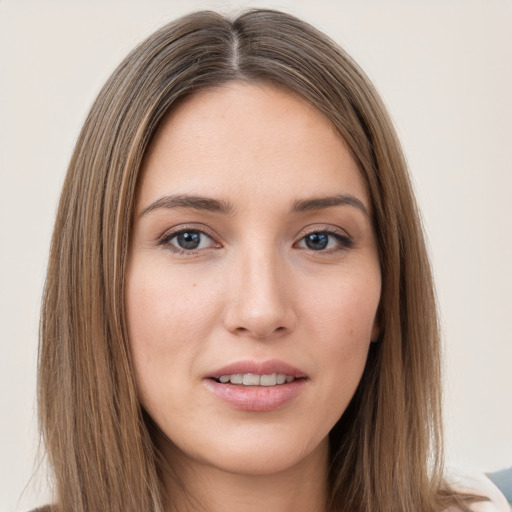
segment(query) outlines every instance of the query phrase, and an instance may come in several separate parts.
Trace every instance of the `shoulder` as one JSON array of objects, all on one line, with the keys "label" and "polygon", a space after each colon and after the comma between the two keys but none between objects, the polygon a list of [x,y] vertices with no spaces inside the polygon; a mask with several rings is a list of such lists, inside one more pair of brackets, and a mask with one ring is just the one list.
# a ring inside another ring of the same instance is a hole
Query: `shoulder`
[{"label": "shoulder", "polygon": [[448,480],[455,490],[464,493],[480,495],[488,498],[488,501],[482,501],[471,504],[470,508],[472,512],[511,512],[512,510],[505,497],[491,480],[481,473],[458,473],[449,475]]}]

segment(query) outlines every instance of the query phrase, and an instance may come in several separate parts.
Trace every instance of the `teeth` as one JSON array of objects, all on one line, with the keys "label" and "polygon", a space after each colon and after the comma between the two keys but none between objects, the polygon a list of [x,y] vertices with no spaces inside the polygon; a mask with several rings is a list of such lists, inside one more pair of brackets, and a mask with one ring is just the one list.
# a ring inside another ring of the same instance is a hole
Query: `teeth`
[{"label": "teeth", "polygon": [[260,383],[260,376],[258,375],[248,374],[244,374],[243,377],[243,385],[248,386],[258,386]]},{"label": "teeth", "polygon": [[259,380],[261,381],[258,383],[262,386],[273,386],[277,384],[277,377],[276,373],[271,375],[262,375]]},{"label": "teeth", "polygon": [[234,374],[229,376],[231,383],[236,384],[242,384],[243,382],[243,378],[242,374]]},{"label": "teeth", "polygon": [[249,374],[239,374],[223,375],[218,378],[219,382],[222,383],[241,384],[247,386],[264,386],[268,387],[292,382],[295,378],[295,377],[282,374],[276,374],[260,375],[247,373]]}]

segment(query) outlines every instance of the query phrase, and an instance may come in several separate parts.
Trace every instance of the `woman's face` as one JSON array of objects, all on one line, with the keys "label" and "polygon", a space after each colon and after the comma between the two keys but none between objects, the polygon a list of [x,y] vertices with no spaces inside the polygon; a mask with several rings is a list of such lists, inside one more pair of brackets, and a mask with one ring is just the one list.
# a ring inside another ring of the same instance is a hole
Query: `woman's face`
[{"label": "woman's face", "polygon": [[311,457],[327,455],[327,435],[347,407],[361,378],[371,340],[377,336],[376,315],[382,285],[376,243],[370,219],[371,205],[355,161],[328,120],[308,104],[290,92],[267,85],[249,85],[236,82],[220,88],[206,90],[187,99],[166,118],[152,142],[143,165],[127,278],[127,310],[130,338],[141,402],[162,431],[170,438],[185,461],[213,466],[236,473],[267,474],[292,467]]}]

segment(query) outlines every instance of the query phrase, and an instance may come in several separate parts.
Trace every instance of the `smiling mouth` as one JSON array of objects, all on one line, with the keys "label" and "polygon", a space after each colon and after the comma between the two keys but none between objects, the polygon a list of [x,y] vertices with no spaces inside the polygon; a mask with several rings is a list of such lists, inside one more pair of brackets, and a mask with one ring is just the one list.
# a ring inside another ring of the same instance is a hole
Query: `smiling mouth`
[{"label": "smiling mouth", "polygon": [[278,373],[266,374],[261,375],[248,373],[243,374],[239,373],[231,374],[222,375],[218,378],[213,380],[219,383],[224,384],[231,384],[245,386],[261,386],[268,387],[277,386],[290,383],[296,380],[295,376]]},{"label": "smiling mouth", "polygon": [[304,386],[309,379],[307,375],[299,369],[279,360],[270,360],[261,362],[248,360],[231,363],[215,371],[206,377],[204,381],[208,389],[230,407],[247,412],[267,412],[279,409],[294,402],[304,388]]}]

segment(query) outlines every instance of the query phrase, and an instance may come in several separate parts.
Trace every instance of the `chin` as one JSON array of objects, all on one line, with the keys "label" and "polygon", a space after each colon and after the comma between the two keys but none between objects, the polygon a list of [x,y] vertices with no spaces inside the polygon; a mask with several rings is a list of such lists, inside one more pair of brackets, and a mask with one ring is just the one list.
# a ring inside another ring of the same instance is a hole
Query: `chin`
[{"label": "chin", "polygon": [[237,452],[230,454],[222,460],[218,467],[225,471],[242,475],[254,476],[258,475],[263,476],[284,472],[298,465],[304,458],[303,454],[298,454],[287,448],[281,450],[263,451],[264,450],[255,451],[247,450],[243,452]]},{"label": "chin", "polygon": [[247,435],[242,440],[239,435],[233,439],[218,443],[210,439],[208,450],[198,450],[193,453],[189,451],[189,455],[197,461],[228,473],[251,476],[264,476],[284,472],[300,466],[306,461],[311,460],[325,461],[328,455],[328,441],[327,437],[318,441],[307,440],[296,438],[285,432],[276,439],[274,431],[273,435],[264,435],[264,433]]}]

